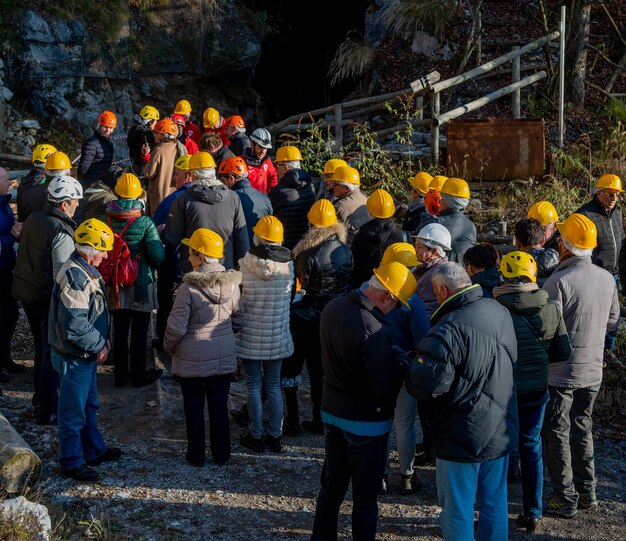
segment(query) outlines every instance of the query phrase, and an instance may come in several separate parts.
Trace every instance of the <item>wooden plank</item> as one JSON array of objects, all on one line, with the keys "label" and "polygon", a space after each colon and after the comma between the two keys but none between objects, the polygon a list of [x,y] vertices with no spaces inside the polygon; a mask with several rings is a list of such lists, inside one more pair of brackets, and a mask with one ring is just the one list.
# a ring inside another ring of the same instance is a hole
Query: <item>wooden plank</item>
[{"label": "wooden plank", "polygon": [[437,83],[441,79],[441,75],[438,71],[434,71],[410,83],[411,89],[414,93],[418,93],[428,89],[431,89],[433,84]]}]

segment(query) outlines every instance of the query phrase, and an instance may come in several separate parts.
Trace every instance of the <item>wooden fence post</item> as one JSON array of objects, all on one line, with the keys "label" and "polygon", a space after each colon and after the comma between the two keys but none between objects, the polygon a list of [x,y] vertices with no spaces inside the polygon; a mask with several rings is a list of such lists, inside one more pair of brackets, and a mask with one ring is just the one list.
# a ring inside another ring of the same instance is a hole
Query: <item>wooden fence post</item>
[{"label": "wooden fence post", "polygon": [[440,112],[440,92],[433,92],[431,100],[431,140],[432,159],[434,167],[438,167],[439,163],[439,125],[435,120]]},{"label": "wooden fence post", "polygon": [[423,120],[423,96],[418,96],[416,99],[416,118],[419,120]]},{"label": "wooden fence post", "polygon": [[335,127],[335,151],[340,153],[343,149],[343,129],[342,122],[343,124],[342,111],[342,105],[343,104],[339,103],[334,105]]},{"label": "wooden fence post", "polygon": [[[512,112],[513,118],[518,119],[521,117],[521,89],[516,89],[512,94]],[[512,59],[512,83],[516,83],[520,81],[521,66],[520,57],[521,56],[517,56]],[[512,48],[515,52],[519,50],[519,45]]]}]

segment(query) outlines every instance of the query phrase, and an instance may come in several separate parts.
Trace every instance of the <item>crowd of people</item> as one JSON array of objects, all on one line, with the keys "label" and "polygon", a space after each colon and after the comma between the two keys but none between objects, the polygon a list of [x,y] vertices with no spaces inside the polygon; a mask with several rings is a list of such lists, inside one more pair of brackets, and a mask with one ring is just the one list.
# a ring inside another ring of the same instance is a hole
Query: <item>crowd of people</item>
[{"label": "crowd of people", "polygon": [[[202,114],[203,131],[191,119],[191,104],[182,99],[167,118],[147,104],[126,137],[132,164],[128,172],[113,165],[116,114],[104,110],[94,133],[83,145],[75,179],[68,155],[45,143],[33,149],[33,167],[16,189],[17,218],[12,210],[7,171],[0,168],[0,383],[26,368],[11,357],[11,339],[22,303],[32,333],[35,351],[32,401],[38,424],[58,426],[59,460],[63,474],[80,481],[96,481],[98,464],[121,459],[122,450],[106,445],[97,425],[97,364],[112,362],[116,387],[154,385],[164,370],[146,367],[151,314],[157,310],[154,347],[171,355],[171,375],[180,383],[187,433],[187,463],[200,468],[206,464],[205,409],[208,404],[210,456],[217,466],[228,463],[231,451],[228,399],[233,374],[240,369],[245,378],[247,406],[229,413],[248,426],[239,443],[250,451],[281,453],[283,437],[297,437],[303,429],[325,437],[325,458],[311,539],[336,539],[339,509],[351,482],[353,498],[352,537],[372,541],[376,536],[378,496],[389,491],[390,430],[395,425],[402,495],[412,495],[421,488],[417,465],[434,464],[444,539],[474,539],[474,504],[479,508],[478,539],[500,541],[508,536],[507,478],[521,477],[524,501],[516,524],[533,533],[545,513],[567,518],[597,505],[591,417],[605,367],[621,365],[614,353],[619,314],[617,286],[626,266],[621,212],[617,202],[622,189],[620,177],[609,173],[598,178],[591,201],[562,221],[549,201],[537,201],[515,226],[514,245],[500,252],[491,244],[477,243],[476,228],[465,211],[472,197],[467,181],[419,172],[410,181],[411,200],[401,225],[393,196],[383,189],[362,191],[359,171],[341,158],[328,159],[322,171],[307,172],[297,146],[281,146],[271,159],[272,139],[268,130],[257,127],[248,137],[242,116],[223,117],[212,107]],[[305,363],[310,381],[312,418],[301,420],[298,395]],[[553,494],[543,499],[544,460]],[[422,442],[416,442],[416,420],[421,424]]]}]

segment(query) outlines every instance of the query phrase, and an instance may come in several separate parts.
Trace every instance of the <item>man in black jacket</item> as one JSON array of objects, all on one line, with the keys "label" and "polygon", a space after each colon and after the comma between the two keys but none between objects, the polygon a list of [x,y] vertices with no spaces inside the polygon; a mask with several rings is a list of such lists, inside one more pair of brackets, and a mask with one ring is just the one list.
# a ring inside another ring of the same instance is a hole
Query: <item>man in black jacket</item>
[{"label": "man in black jacket", "polygon": [[517,404],[513,378],[517,352],[516,336],[509,311],[494,300],[483,298],[481,286],[473,283],[460,264],[448,262],[440,265],[432,272],[432,283],[440,306],[431,317],[432,328],[419,344],[417,357],[412,361],[406,381],[408,391],[419,400],[432,400],[431,418],[432,450],[436,458],[436,477],[438,494],[441,507],[440,522],[445,539],[474,539],[474,501],[477,500],[479,512],[478,539],[494,541],[508,539],[508,523],[506,479],[509,453],[517,446],[518,431]]},{"label": "man in black jacket", "polygon": [[416,287],[415,279],[405,266],[395,262],[377,268],[364,291],[356,290],[330,301],[322,313],[320,330],[324,379],[322,415],[325,426],[325,460],[321,477],[321,489],[318,495],[312,540],[336,540],[339,509],[351,480],[353,496],[352,537],[361,541],[374,541],[377,527],[377,494],[381,486],[386,461],[388,437],[392,422],[393,411],[405,369],[401,358],[395,357],[390,334],[384,330],[385,315],[401,302],[406,303]]},{"label": "man in black jacket", "polygon": [[151,151],[156,145],[153,129],[160,117],[158,110],[150,105],[146,105],[139,112],[139,121],[129,129],[127,136],[127,143],[132,164],[132,170],[135,175],[139,177],[143,176],[145,166],[149,159]]}]

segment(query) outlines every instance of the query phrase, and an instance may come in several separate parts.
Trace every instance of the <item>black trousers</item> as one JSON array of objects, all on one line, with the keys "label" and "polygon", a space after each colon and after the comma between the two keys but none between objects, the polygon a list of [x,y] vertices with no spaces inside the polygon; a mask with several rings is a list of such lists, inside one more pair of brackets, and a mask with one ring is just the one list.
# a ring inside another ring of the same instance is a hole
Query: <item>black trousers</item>
[{"label": "black trousers", "polygon": [[[114,328],[113,346],[114,374],[116,385],[122,385],[127,382],[129,371],[132,384],[139,384],[144,376],[146,365],[147,340],[150,318],[150,312],[144,312],[126,309],[111,310]],[[128,344],[129,331],[130,333],[130,351]],[[130,354],[130,372],[129,369],[129,352]]]},{"label": "black trousers", "polygon": [[227,404],[231,380],[231,374],[201,378],[179,378],[184,404],[188,445],[187,452],[187,460],[195,464],[200,464],[204,463],[206,452],[205,427],[204,415],[205,399],[208,404],[210,448],[213,460],[220,465],[230,459],[230,430]]},{"label": "black trousers", "polygon": [[11,342],[17,323],[19,316],[18,305],[16,300],[11,296],[11,292],[13,280],[13,272],[12,268],[0,269],[0,364],[0,368],[8,366],[12,360],[11,349]]}]

